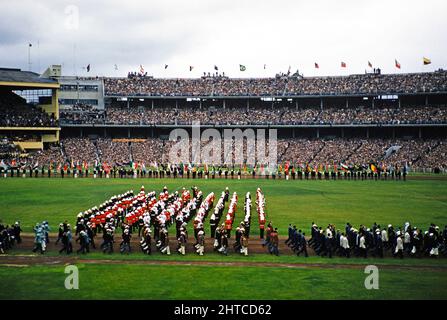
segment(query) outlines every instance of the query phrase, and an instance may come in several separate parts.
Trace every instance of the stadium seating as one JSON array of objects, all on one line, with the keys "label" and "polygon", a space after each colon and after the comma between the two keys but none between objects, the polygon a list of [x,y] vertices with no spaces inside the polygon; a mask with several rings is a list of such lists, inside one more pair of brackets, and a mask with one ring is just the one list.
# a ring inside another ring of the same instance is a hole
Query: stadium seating
[{"label": "stadium seating", "polygon": [[447,123],[447,106],[430,106],[410,107],[367,108],[362,106],[350,108],[326,108],[322,110],[315,108],[305,108],[298,110],[294,108],[266,109],[253,108],[248,110],[244,108],[201,110],[194,109],[156,108],[152,109],[144,106],[127,108],[113,106],[106,109],[105,117],[102,113],[83,113],[75,114],[61,113],[61,122],[66,123],[98,123],[136,125],[169,124],[185,124],[189,125],[194,121],[198,121],[202,124],[235,125],[267,124],[282,125],[353,124],[426,124]]},{"label": "stadium seating", "polygon": [[53,127],[58,125],[58,121],[53,117],[33,106],[26,103],[24,99],[10,92],[7,91],[0,94],[0,127]]},{"label": "stadium seating", "polygon": [[[278,139],[277,145],[278,155],[278,163],[284,164],[288,161],[295,166],[303,166],[308,165],[312,168],[334,164],[359,165],[367,165],[375,162],[383,168],[393,165],[401,165],[405,163],[413,170],[422,170],[431,171],[435,168],[447,170],[447,142],[441,139],[415,140],[393,139],[366,139],[358,138],[344,139],[340,138],[330,139],[322,139],[291,138],[287,139]],[[155,138],[150,138],[137,142],[116,142],[109,138],[100,138],[93,140],[86,138],[66,138],[61,140],[60,146],[55,146],[31,156],[30,160],[32,164],[39,163],[40,165],[52,162],[63,163],[80,163],[87,162],[91,167],[96,161],[113,165],[127,165],[132,161],[148,167],[157,164],[168,164],[168,154],[173,142],[163,140]],[[387,150],[394,145],[398,150],[385,157]]]},{"label": "stadium seating", "polygon": [[214,77],[203,77],[199,79],[157,79],[150,77],[104,78],[106,96],[196,96],[264,96],[323,95],[333,95],[408,93],[441,92],[447,91],[447,71],[437,71],[437,72],[413,74],[371,74],[353,75],[342,77],[317,77],[311,78],[280,76],[273,78],[262,78],[232,79],[220,76]]}]

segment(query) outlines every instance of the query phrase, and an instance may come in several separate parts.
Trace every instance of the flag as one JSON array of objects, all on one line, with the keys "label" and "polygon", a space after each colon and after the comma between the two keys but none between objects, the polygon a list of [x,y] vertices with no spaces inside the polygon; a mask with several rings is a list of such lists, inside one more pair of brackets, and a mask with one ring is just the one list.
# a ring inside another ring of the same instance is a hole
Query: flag
[{"label": "flag", "polygon": [[397,60],[396,58],[395,61],[395,67],[399,69],[401,69],[401,65]]},{"label": "flag", "polygon": [[315,68],[319,69],[317,68],[319,68],[319,64],[315,62],[314,64]]},{"label": "flag", "polygon": [[90,64],[89,63],[87,67],[86,68],[88,73],[90,70]]},{"label": "flag", "polygon": [[368,62],[368,67],[371,68],[374,66],[372,64],[369,60]]},{"label": "flag", "polygon": [[218,71],[218,68],[215,64],[214,66],[214,70]]},{"label": "flag", "polygon": [[341,66],[342,68],[346,68],[346,63],[345,62],[341,62]]},{"label": "flag", "polygon": [[431,60],[425,57],[423,57],[423,64],[426,65],[431,64]]},{"label": "flag", "polygon": [[194,67],[195,66],[189,66],[189,70],[192,71]]},{"label": "flag", "polygon": [[291,69],[291,67],[290,64],[288,70],[287,75],[290,75]]},{"label": "flag", "polygon": [[167,69],[168,67],[167,63],[166,65],[165,63],[164,69]]},{"label": "flag", "polygon": [[240,71],[246,71],[246,67],[245,66],[240,64]]},{"label": "flag", "polygon": [[114,64],[114,69],[117,70],[118,70],[118,68],[117,64]]},{"label": "flag", "polygon": [[140,63],[140,74],[144,74],[144,68]]}]

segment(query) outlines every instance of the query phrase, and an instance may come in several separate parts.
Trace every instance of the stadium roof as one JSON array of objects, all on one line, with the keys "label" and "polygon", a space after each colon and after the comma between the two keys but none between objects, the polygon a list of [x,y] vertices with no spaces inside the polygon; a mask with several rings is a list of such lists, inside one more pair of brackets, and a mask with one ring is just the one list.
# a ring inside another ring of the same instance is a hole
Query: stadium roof
[{"label": "stadium roof", "polygon": [[4,87],[8,87],[14,89],[31,89],[48,88],[46,89],[55,88],[59,88],[59,85],[57,81],[49,78],[43,78],[38,74],[33,72],[27,71],[21,71],[20,69],[6,68],[0,68],[0,86]]}]

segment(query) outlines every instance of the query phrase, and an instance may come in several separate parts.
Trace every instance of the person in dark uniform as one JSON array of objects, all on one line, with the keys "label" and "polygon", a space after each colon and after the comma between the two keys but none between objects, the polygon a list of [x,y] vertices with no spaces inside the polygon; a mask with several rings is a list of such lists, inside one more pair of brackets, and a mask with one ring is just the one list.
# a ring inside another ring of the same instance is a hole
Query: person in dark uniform
[{"label": "person in dark uniform", "polygon": [[89,244],[91,244],[92,248],[95,249],[96,249],[95,243],[94,240],[95,234],[91,227],[91,223],[89,222],[87,222],[87,226],[86,229],[87,235],[89,239]]},{"label": "person in dark uniform", "polygon": [[144,226],[144,223],[143,218],[141,215],[138,220],[138,237],[141,237]]},{"label": "person in dark uniform", "polygon": [[226,232],[222,232],[220,233],[221,237],[221,245],[218,251],[223,254],[226,255],[228,255],[228,241],[227,234]]},{"label": "person in dark uniform", "polygon": [[289,224],[288,229],[288,237],[286,241],[285,239],[285,244],[289,245],[291,242],[293,237],[294,231],[294,227],[293,229],[292,224]]},{"label": "person in dark uniform", "polygon": [[304,256],[307,257],[308,257],[307,246],[307,240],[305,238],[305,233],[303,232],[301,237],[299,239],[299,250],[297,252],[297,256],[301,255],[300,254],[300,253],[304,253]]},{"label": "person in dark uniform", "polygon": [[214,251],[219,251],[217,250],[221,247],[222,233],[222,229],[221,227],[217,227],[214,234],[214,241],[213,248],[214,246]]},{"label": "person in dark uniform", "polygon": [[18,245],[19,244],[22,242],[21,236],[21,232],[24,231],[21,229],[19,221],[16,221],[13,227],[13,234]]},{"label": "person in dark uniform", "polygon": [[375,232],[374,239],[375,246],[375,250],[374,255],[379,257],[383,258],[383,245],[380,228],[377,228]]},{"label": "person in dark uniform", "polygon": [[224,202],[228,202],[229,198],[229,189],[230,188],[226,187],[224,193],[225,191]]},{"label": "person in dark uniform", "polygon": [[60,240],[61,242],[62,240],[62,239],[64,232],[65,232],[64,227],[62,223],[59,224],[58,233],[58,237],[55,243],[58,244]]},{"label": "person in dark uniform", "polygon": [[[71,253],[69,243],[69,236],[67,232],[65,231],[63,231],[60,237],[60,239],[62,243],[62,247],[59,251],[59,255],[60,254],[65,251],[67,255]],[[59,237],[58,240],[59,242]]]},{"label": "person in dark uniform", "polygon": [[123,255],[124,253],[129,254],[131,251],[131,244],[130,246],[131,237],[130,230],[127,228],[125,228],[123,233],[122,236],[122,241],[120,245],[120,251]]}]

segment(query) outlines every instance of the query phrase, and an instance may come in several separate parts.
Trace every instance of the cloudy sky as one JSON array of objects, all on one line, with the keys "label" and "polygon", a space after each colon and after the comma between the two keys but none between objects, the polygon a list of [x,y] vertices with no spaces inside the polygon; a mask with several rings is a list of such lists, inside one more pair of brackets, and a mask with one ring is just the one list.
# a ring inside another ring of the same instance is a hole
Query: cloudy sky
[{"label": "cloudy sky", "polygon": [[[28,44],[32,43],[31,52],[32,71],[41,72],[50,64],[62,64],[64,75],[87,75],[85,68],[90,63],[90,75],[125,76],[129,70],[139,70],[140,63],[148,73],[157,77],[199,77],[204,71],[213,73],[214,65],[231,77],[273,76],[278,72],[287,72],[290,65],[292,72],[298,70],[306,76],[363,73],[369,60],[384,73],[429,71],[447,67],[447,18],[447,0],[377,0],[373,1],[351,0],[315,0],[311,1],[291,0],[172,0],[155,1],[117,0],[44,0],[0,0],[2,16],[0,23],[0,66],[28,69]],[[423,66],[421,61],[424,56],[433,60],[431,65]],[[394,58],[403,66],[400,71],[394,67]],[[246,72],[239,72],[239,63],[246,66]],[[341,60],[347,63],[347,69],[340,68]],[[189,65],[194,66],[193,72],[189,71]],[[316,61],[320,69],[313,68]]]}]

